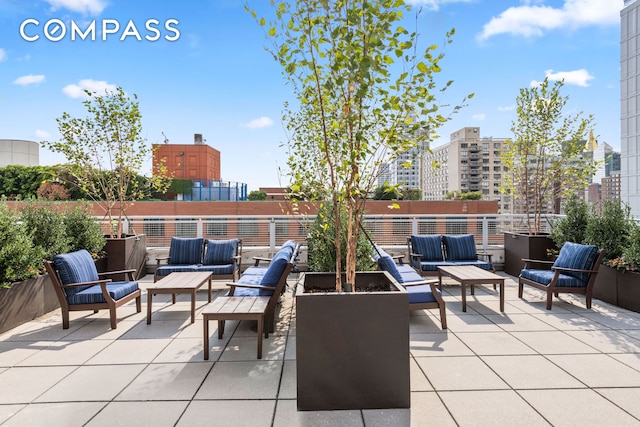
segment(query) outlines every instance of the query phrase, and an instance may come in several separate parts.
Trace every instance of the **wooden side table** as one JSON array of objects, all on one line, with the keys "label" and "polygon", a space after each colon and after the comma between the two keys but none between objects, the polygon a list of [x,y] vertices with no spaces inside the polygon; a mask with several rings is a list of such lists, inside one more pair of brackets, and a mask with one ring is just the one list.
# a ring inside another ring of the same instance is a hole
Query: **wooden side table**
[{"label": "wooden side table", "polygon": [[203,311],[204,321],[204,360],[209,360],[209,320],[218,320],[218,338],[222,340],[224,331],[225,320],[256,320],[258,325],[257,330],[257,358],[262,359],[262,334],[264,329],[265,338],[268,338],[268,332],[269,328],[264,328],[264,316],[270,297],[267,296],[248,297],[217,297],[211,304],[207,305]]},{"label": "wooden side table", "polygon": [[212,291],[211,272],[176,272],[170,274],[152,285],[147,287],[147,324],[151,324],[152,301],[155,294],[171,294],[173,304],[175,304],[177,294],[191,294],[191,323],[195,323],[195,311],[196,293],[198,289],[208,282],[208,302],[212,301]]}]

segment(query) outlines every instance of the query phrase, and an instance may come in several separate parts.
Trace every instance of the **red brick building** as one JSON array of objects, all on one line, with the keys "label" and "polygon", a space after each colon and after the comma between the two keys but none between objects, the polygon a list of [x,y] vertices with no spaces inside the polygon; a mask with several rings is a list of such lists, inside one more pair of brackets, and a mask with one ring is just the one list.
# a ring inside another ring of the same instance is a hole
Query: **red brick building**
[{"label": "red brick building", "polygon": [[153,157],[153,170],[156,171],[160,162],[164,162],[170,177],[177,178],[181,178],[193,180],[212,181],[217,181],[221,180],[221,175],[220,152],[217,150],[205,144],[201,134],[194,134],[194,144],[154,144],[153,147],[154,152]]}]

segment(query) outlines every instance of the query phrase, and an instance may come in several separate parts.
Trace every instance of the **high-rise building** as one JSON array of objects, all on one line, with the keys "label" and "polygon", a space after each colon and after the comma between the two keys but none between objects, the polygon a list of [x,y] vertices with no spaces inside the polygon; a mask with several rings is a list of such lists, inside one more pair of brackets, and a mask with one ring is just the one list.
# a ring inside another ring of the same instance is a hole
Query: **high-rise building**
[{"label": "high-rise building", "polygon": [[505,171],[500,158],[501,153],[505,139],[480,138],[480,127],[465,127],[451,134],[449,143],[433,148],[431,153],[425,153],[423,160],[423,174],[422,187],[424,200],[443,200],[449,191],[458,191],[462,193],[473,192],[479,192],[484,200],[497,200],[500,212],[511,212],[512,207],[509,198],[502,195],[500,190]]},{"label": "high-rise building", "polygon": [[32,166],[39,166],[39,144],[33,141],[21,140],[0,139],[0,167],[11,165]]},{"label": "high-rise building", "polygon": [[640,49],[640,0],[625,0],[624,7],[621,12],[621,102],[621,170],[620,183],[621,199],[630,205],[632,215],[640,219]]}]

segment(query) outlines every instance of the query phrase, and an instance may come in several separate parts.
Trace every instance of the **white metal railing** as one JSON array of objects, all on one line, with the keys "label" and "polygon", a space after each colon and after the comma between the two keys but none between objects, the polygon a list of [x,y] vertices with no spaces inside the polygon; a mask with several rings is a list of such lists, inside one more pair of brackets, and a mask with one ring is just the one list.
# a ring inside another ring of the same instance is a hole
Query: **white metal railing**
[{"label": "white metal railing", "polygon": [[[147,246],[152,247],[169,247],[172,236],[183,237],[202,237],[210,239],[242,238],[244,246],[256,246],[274,248],[289,239],[303,240],[307,237],[309,223],[314,220],[314,216],[200,216],[159,216],[150,217],[130,217],[124,221],[123,227],[126,233],[147,234]],[[493,215],[489,214],[471,215],[389,215],[365,215],[365,227],[373,241],[386,247],[405,246],[407,237],[413,234],[474,234],[477,244],[482,247],[504,244],[503,232],[526,232],[526,215]],[[544,224],[548,233],[555,216],[547,216]],[[106,221],[102,224],[105,232],[110,231],[111,225]]]}]

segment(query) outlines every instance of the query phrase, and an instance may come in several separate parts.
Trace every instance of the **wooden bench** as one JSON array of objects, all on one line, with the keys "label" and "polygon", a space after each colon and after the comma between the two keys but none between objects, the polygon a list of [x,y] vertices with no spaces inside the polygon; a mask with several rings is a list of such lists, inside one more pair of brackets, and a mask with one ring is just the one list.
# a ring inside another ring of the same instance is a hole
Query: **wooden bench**
[{"label": "wooden bench", "polygon": [[257,336],[258,340],[257,349],[257,358],[262,359],[262,334],[264,329],[265,338],[268,338],[269,328],[264,328],[264,317],[271,297],[267,296],[247,296],[243,297],[227,297],[217,298],[203,310],[204,322],[204,360],[209,360],[209,320],[218,320],[218,338],[223,339],[225,320],[257,320]]}]

